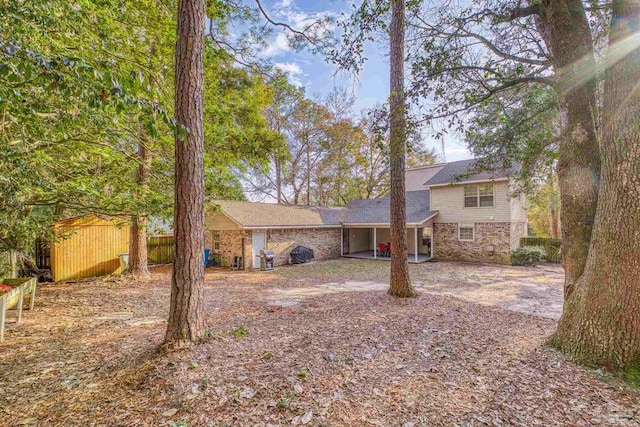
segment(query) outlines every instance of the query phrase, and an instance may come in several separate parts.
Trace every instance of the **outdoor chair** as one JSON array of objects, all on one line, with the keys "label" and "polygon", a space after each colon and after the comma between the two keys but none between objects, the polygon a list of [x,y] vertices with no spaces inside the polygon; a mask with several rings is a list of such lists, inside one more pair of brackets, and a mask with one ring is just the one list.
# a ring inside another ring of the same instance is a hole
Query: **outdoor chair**
[{"label": "outdoor chair", "polygon": [[387,257],[388,256],[387,253],[386,245],[382,243],[379,243],[378,246],[378,255],[383,257]]}]

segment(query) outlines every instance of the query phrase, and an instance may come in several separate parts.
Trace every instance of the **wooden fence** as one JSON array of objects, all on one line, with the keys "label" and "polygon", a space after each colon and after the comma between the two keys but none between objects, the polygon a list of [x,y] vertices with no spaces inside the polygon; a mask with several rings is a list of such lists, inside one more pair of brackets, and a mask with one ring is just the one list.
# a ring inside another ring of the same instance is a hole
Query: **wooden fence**
[{"label": "wooden fence", "polygon": [[152,265],[172,263],[174,256],[174,237],[171,235],[167,236],[149,236],[147,240],[148,264]]},{"label": "wooden fence", "polygon": [[520,238],[520,246],[539,246],[544,248],[546,252],[547,256],[546,258],[547,262],[556,263],[561,263],[561,249],[560,251],[562,240],[560,239],[547,238],[525,237]]}]

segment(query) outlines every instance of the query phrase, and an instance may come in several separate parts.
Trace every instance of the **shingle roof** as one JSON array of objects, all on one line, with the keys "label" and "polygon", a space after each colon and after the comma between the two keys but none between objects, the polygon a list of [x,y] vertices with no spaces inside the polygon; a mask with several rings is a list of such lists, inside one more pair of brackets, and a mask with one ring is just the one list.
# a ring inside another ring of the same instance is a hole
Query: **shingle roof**
[{"label": "shingle roof", "polygon": [[475,171],[477,159],[470,159],[443,164],[443,168],[426,182],[425,185],[449,184],[470,181],[498,179],[507,178],[511,173],[510,169],[498,168],[494,170],[480,170],[479,172]]},{"label": "shingle roof", "polygon": [[253,227],[267,227],[334,226],[340,226],[339,215],[345,208],[304,206],[281,205],[269,203],[261,203],[242,201],[227,201],[222,200],[213,202],[219,206],[222,212],[244,227],[248,228]]},{"label": "shingle roof", "polygon": [[[390,197],[386,196],[378,199],[356,200],[349,203],[346,210],[341,214],[341,222],[345,224],[386,224],[390,223]],[[430,203],[429,190],[416,191],[406,192],[406,199],[407,223],[418,223],[422,222],[431,216],[437,213],[437,211],[430,211]]]}]

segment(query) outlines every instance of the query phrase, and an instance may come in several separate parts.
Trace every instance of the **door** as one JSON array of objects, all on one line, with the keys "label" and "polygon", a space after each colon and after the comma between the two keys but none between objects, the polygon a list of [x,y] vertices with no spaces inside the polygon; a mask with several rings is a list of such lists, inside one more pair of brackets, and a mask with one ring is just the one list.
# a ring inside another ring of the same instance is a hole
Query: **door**
[{"label": "door", "polygon": [[263,231],[252,231],[252,240],[253,262],[253,268],[260,268],[260,251],[266,248],[266,233]]}]

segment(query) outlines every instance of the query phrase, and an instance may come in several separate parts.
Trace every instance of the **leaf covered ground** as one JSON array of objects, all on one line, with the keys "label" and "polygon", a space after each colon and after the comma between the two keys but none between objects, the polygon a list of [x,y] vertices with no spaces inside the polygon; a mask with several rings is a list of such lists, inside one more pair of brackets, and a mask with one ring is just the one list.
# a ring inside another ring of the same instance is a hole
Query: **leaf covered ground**
[{"label": "leaf covered ground", "polygon": [[8,329],[5,343],[0,346],[0,425],[95,426],[275,426],[306,425],[311,426],[640,425],[640,392],[609,377],[606,373],[574,365],[543,344],[555,327],[554,316],[543,317],[557,301],[556,291],[562,280],[557,269],[497,267],[457,263],[431,263],[411,266],[412,277],[420,289],[420,297],[408,300],[391,299],[380,287],[388,277],[389,263],[361,260],[337,260],[255,273],[208,270],[205,293],[208,323],[214,334],[208,343],[166,354],[157,351],[162,341],[168,309],[170,274],[168,267],[155,268],[151,281],[138,282],[116,277],[73,283],[41,286],[34,313],[26,312],[23,325]]}]

